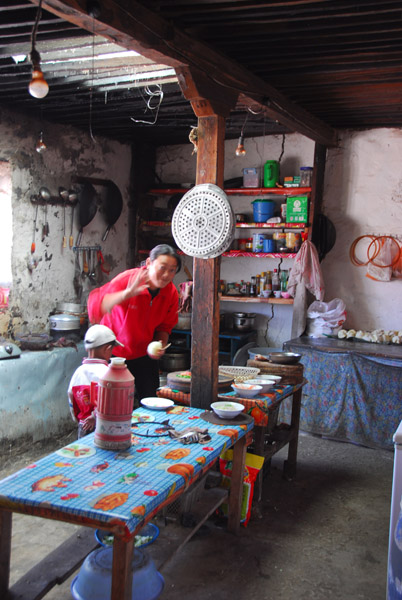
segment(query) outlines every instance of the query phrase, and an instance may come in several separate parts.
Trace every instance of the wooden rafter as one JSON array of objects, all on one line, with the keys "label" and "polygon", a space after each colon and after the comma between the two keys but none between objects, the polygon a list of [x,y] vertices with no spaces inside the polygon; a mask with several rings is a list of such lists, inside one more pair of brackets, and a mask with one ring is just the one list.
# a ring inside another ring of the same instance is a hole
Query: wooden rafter
[{"label": "wooden rafter", "polygon": [[[158,63],[178,68],[190,66],[197,69],[222,89],[243,94],[255,105],[259,105],[272,118],[294,130],[318,142],[328,146],[336,146],[337,138],[335,130],[286,98],[283,94],[263,80],[250,73],[247,69],[186,34],[134,0],[103,0],[100,5],[100,15],[91,17],[87,11],[87,0],[43,0],[43,8],[80,27],[112,40],[125,48],[135,50],[144,56]],[[38,4],[38,0],[31,0],[33,4]]]}]

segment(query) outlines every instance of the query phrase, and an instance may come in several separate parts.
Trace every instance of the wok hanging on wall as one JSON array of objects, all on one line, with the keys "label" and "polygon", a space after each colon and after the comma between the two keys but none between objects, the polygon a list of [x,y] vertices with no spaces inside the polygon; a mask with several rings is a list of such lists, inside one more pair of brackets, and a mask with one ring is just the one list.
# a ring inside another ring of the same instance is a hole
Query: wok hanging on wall
[{"label": "wok hanging on wall", "polygon": [[102,241],[105,241],[111,228],[117,221],[121,214],[123,206],[123,202],[121,193],[119,189],[115,183],[111,181],[107,181],[107,189],[105,207],[104,205],[107,227],[102,237]]},{"label": "wok hanging on wall", "polygon": [[86,182],[83,186],[79,199],[79,221],[80,227],[79,232],[77,237],[76,246],[80,246],[83,230],[93,219],[97,211],[96,198],[96,193],[94,188],[91,183]]}]

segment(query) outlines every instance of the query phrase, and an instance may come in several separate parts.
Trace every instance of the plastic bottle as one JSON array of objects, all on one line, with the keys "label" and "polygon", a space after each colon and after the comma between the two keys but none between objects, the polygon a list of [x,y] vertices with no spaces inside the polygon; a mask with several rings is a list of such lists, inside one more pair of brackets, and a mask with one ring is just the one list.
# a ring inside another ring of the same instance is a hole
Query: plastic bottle
[{"label": "plastic bottle", "polygon": [[280,287],[281,291],[287,291],[287,285],[288,275],[288,271],[286,270],[282,270],[280,274]]},{"label": "plastic bottle", "polygon": [[96,425],[94,439],[94,444],[101,448],[115,450],[122,450],[131,447],[131,417],[133,409],[134,395],[134,378],[128,369],[125,363],[125,359],[120,357],[113,357],[103,378],[99,381],[98,388],[98,401],[96,411]]},{"label": "plastic bottle", "polygon": [[279,278],[278,271],[277,269],[274,269],[272,276],[272,290],[273,292],[281,290],[280,289],[280,282]]}]

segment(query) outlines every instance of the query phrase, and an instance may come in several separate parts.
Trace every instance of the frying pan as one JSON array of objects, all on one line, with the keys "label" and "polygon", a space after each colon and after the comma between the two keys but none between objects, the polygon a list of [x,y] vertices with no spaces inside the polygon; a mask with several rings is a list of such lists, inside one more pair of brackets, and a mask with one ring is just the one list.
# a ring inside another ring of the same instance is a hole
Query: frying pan
[{"label": "frying pan", "polygon": [[322,262],[326,255],[333,247],[336,241],[336,230],[334,225],[330,219],[320,212],[316,217],[314,221],[312,240],[317,249],[319,261]]},{"label": "frying pan", "polygon": [[97,212],[96,197],[96,193],[94,188],[91,183],[86,182],[83,186],[79,199],[79,223],[80,227],[79,232],[77,238],[76,246],[79,246],[82,238],[83,228],[89,224],[92,220]]},{"label": "frying pan", "polygon": [[121,193],[118,187],[111,181],[107,181],[107,190],[105,206],[105,213],[107,225],[105,232],[102,237],[102,241],[105,241],[111,228],[116,222],[120,216],[122,211],[123,206],[123,202]]}]

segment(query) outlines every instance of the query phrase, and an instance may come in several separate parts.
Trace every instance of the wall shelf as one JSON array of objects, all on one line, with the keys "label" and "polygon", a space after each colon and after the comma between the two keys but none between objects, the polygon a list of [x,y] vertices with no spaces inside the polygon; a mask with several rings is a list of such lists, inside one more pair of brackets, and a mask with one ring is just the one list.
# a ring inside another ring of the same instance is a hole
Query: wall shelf
[{"label": "wall shelf", "polygon": [[271,304],[290,305],[294,304],[294,298],[277,298],[273,297],[267,298],[256,297],[252,297],[237,295],[220,295],[220,301],[236,302],[255,303]]},{"label": "wall shelf", "polygon": [[278,259],[291,258],[295,258],[297,254],[295,253],[266,253],[262,252],[256,253],[244,251],[231,250],[228,252],[223,252],[222,256],[234,258],[244,257],[261,258],[274,258]]},{"label": "wall shelf", "polygon": [[[264,188],[260,187],[258,188],[232,188],[224,189],[224,192],[228,195],[240,195],[251,196],[266,195],[295,196],[302,194],[306,194],[311,192],[311,187],[273,188]],[[192,188],[153,188],[148,191],[149,194],[158,195],[171,195],[180,193],[184,194]]]}]

